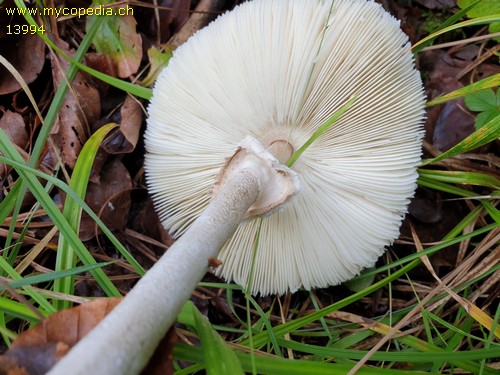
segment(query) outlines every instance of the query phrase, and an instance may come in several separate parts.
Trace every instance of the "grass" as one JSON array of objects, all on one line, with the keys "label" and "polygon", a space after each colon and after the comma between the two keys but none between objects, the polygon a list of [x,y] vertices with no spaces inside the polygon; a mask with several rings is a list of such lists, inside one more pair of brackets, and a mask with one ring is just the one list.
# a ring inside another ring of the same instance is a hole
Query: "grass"
[{"label": "grass", "polygon": [[[425,160],[419,170],[419,186],[445,193],[451,199],[461,199],[468,210],[454,227],[440,234],[438,242],[422,245],[417,235],[401,244],[412,248],[410,254],[399,259],[389,252],[386,263],[357,277],[354,281],[375,280],[360,290],[335,301],[330,300],[326,291],[301,292],[272,299],[253,298],[239,286],[215,282],[201,282],[197,294],[208,300],[219,301],[226,307],[233,323],[208,321],[193,303],[187,302],[178,319],[183,326],[178,332],[183,339],[174,349],[176,374],[189,374],[206,369],[208,373],[329,374],[347,374],[357,370],[359,374],[429,374],[452,373],[495,374],[498,370],[500,306],[495,307],[495,296],[488,298],[484,296],[499,279],[498,247],[500,214],[496,206],[499,196],[500,180],[481,169],[465,168],[463,161],[474,160],[470,152],[497,140],[500,135],[500,115],[446,152]],[[113,245],[138,275],[145,273],[138,262],[83,201],[91,169],[99,145],[114,125],[110,124],[94,134],[87,143],[68,182],[61,180],[59,172],[51,176],[35,169],[64,97],[78,68],[132,95],[148,99],[151,93],[150,89],[112,78],[80,64],[98,27],[97,22],[83,39],[74,58],[66,57],[46,36],[40,35],[52,50],[72,62],[66,74],[67,80],[58,87],[43,118],[39,115],[42,125],[26,162],[4,132],[0,130],[0,161],[12,167],[17,176],[0,205],[0,220],[3,224],[4,247],[0,261],[2,280],[0,287],[0,333],[9,347],[19,328],[71,305],[76,275],[89,271],[108,297],[121,294],[106,272],[109,262],[98,262],[77,235],[82,211],[86,211],[96,222]],[[428,257],[449,252],[451,248],[458,249],[461,261],[433,282],[416,277],[414,270],[423,265],[433,274]],[[27,271],[25,258],[33,259],[45,248],[50,248],[51,240],[57,232],[58,236],[56,269],[42,272]],[[500,14],[460,22],[456,16],[443,27],[414,46],[415,52],[443,33],[500,20]],[[500,79],[498,74],[428,102],[429,107],[487,88],[498,87]],[[33,219],[41,214],[51,218],[51,231],[32,246],[29,241]],[[379,296],[388,296],[390,309],[383,314],[360,315],[367,298],[373,305]],[[39,202],[28,212],[21,212],[21,202],[29,190]],[[69,196],[62,208],[55,203],[51,194],[55,186]],[[404,298],[404,303],[394,307],[395,297]],[[25,7],[24,2],[16,0],[17,7]],[[38,105],[33,99],[31,103],[39,114]],[[181,369],[179,361],[191,364]],[[36,22],[27,15],[28,23]],[[202,345],[189,345],[198,340]]]}]

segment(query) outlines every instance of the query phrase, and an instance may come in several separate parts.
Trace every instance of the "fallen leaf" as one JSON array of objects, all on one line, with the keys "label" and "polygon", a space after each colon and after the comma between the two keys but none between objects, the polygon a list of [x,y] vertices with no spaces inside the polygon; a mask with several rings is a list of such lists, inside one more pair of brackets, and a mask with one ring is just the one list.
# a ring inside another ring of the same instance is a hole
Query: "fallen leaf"
[{"label": "fallen leaf", "polygon": [[160,37],[160,43],[168,41],[169,38],[178,31],[183,24],[187,21],[190,15],[189,9],[190,10],[191,0],[160,0],[158,5],[162,7],[166,7],[169,9],[159,10]]},{"label": "fallen leaf", "polygon": [[[102,298],[56,313],[43,320],[34,327],[24,332],[16,339],[11,347],[0,360],[0,371],[12,375],[17,374],[42,375],[49,371],[57,361],[61,358],[84,336],[93,328],[120,302],[122,298]],[[17,368],[26,372],[11,372],[6,371],[4,364],[12,371],[12,368]]]},{"label": "fallen leaf", "polygon": [[[45,63],[45,42],[37,35],[29,35],[22,35],[24,36],[8,35],[0,39],[0,54],[14,66],[27,84],[32,83],[39,75]],[[21,89],[21,86],[14,76],[0,63],[0,95],[9,94]],[[6,24],[15,24],[22,21],[10,21]],[[3,30],[4,28],[4,23],[0,22]]]},{"label": "fallen leaf", "polygon": [[0,373],[7,375],[44,375],[53,367],[59,358],[66,354],[70,347],[62,343],[57,344],[53,343],[46,343],[44,344],[22,347],[11,349],[2,356],[0,356]]},{"label": "fallen leaf", "polygon": [[171,246],[173,244],[174,240],[168,232],[162,225],[154,206],[150,196],[142,197],[136,195],[132,201],[133,204],[132,208],[132,212],[136,213],[131,225],[134,230],[161,242],[167,246]]},{"label": "fallen leaf", "polygon": [[[118,159],[113,159],[105,164],[100,174],[99,183],[90,182],[88,188],[85,200],[107,226],[111,230],[123,230],[127,223],[129,210],[131,205],[130,194],[132,187],[132,182],[129,174],[122,162]],[[99,233],[97,225],[87,214],[83,213],[80,228],[80,238],[85,241],[89,240]]]},{"label": "fallen leaf", "polygon": [[[447,150],[471,134],[474,130],[474,116],[468,112],[462,99],[457,99],[444,104],[432,107],[428,112],[428,120],[426,124],[426,130],[428,139],[434,147],[442,151]],[[423,52],[421,59],[421,64],[423,69],[429,72],[429,81],[426,86],[429,100],[441,95],[463,87],[463,84],[456,78],[469,62],[454,58],[441,50]]]},{"label": "fallen leaf", "polygon": [[167,43],[168,47],[167,49],[174,49],[181,45],[192,35],[215,19],[218,12],[224,8],[226,2],[219,0],[200,0],[196,7],[190,15],[189,19],[184,23],[177,33],[170,38]]},{"label": "fallen leaf", "polygon": [[[106,15],[93,39],[93,44],[98,52],[108,56],[112,59],[116,66],[119,77],[124,78],[129,77],[137,72],[139,68],[142,56],[142,39],[140,35],[136,30],[137,23],[133,15]],[[87,17],[86,30],[90,30],[98,16]],[[103,5],[109,2],[96,0],[91,5],[96,6]],[[106,8],[116,10],[119,8]]]},{"label": "fallen leaf", "polygon": [[446,8],[450,9],[454,7],[455,5],[455,0],[415,0],[415,2],[429,9],[441,9]]},{"label": "fallen leaf", "polygon": [[154,47],[149,48],[147,52],[149,61],[150,63],[150,67],[147,75],[141,82],[142,85],[147,87],[153,85],[162,69],[167,66],[169,61],[172,56],[172,52],[169,50],[163,52],[153,46]]},{"label": "fallen leaf", "polygon": [[168,41],[182,26],[186,22],[190,15],[190,10],[191,0],[157,0],[158,12],[152,8],[147,8],[143,7],[134,9],[134,16],[138,23],[141,32],[145,37],[146,40],[150,40],[150,44],[155,45]]},{"label": "fallen leaf", "polygon": [[13,112],[8,110],[4,112],[0,110],[1,117],[0,118],[0,128],[4,130],[11,141],[19,147],[24,148],[28,143],[28,134],[26,130],[24,120],[22,116],[18,113]]},{"label": "fallen leaf", "polygon": [[[23,117],[19,114],[8,110],[2,113],[0,109],[0,128],[5,131],[7,135],[11,142],[23,150],[28,143],[28,134],[26,130],[24,121]],[[0,163],[0,180],[3,180],[6,176],[7,171],[7,167],[2,163]]]},{"label": "fallen leaf", "polygon": [[467,111],[463,99],[459,99],[445,103],[435,123],[433,137],[433,146],[442,151],[446,151],[461,141],[474,132],[474,117],[471,113]]},{"label": "fallen leaf", "polygon": [[[115,65],[113,61],[110,57],[100,53],[92,52],[88,52],[85,56],[85,64],[91,68],[112,77],[118,77],[118,73]],[[108,92],[109,85],[103,81],[98,79],[94,79],[93,82],[97,89],[98,89],[102,96]]]},{"label": "fallen leaf", "polygon": [[419,187],[416,192],[414,197],[412,199],[408,208],[409,214],[421,222],[426,223],[436,223],[442,219],[442,199],[440,193],[434,190],[421,187]]},{"label": "fallen leaf", "polygon": [[[19,335],[10,348],[0,359],[0,374],[11,375],[42,375],[46,373],[79,341],[86,335],[110,312],[121,302],[122,298],[99,298],[72,308],[62,310],[43,320],[35,326]],[[173,348],[177,342],[177,336],[173,326],[160,342],[152,357],[141,374],[146,375],[169,375],[173,373]],[[110,360],[103,358],[96,358],[96,360]]]},{"label": "fallen leaf", "polygon": [[163,339],[159,343],[149,362],[141,373],[141,375],[171,375],[174,373],[173,368],[173,363],[174,359],[173,352],[174,345],[178,342],[178,338],[174,326],[169,329],[169,330]]},{"label": "fallen leaf", "polygon": [[129,153],[134,150],[138,140],[143,119],[143,108],[137,100],[129,96],[127,96],[121,108],[120,112],[121,118],[120,127],[115,130],[103,143],[103,147],[105,151],[111,154],[116,154]]},{"label": "fallen leaf", "polygon": [[[60,149],[63,160],[70,168],[73,168],[80,151],[90,133],[90,127],[93,122],[97,121],[100,116],[101,109],[100,104],[100,96],[98,90],[93,86],[89,77],[79,72],[74,79],[68,92],[64,99],[55,124],[52,130],[51,135],[55,145]],[[62,58],[52,56],[51,60],[54,84],[54,87],[58,87],[64,79],[63,77],[69,65],[67,61]],[[74,54],[65,42],[56,38],[55,42],[65,53],[71,56]]]}]

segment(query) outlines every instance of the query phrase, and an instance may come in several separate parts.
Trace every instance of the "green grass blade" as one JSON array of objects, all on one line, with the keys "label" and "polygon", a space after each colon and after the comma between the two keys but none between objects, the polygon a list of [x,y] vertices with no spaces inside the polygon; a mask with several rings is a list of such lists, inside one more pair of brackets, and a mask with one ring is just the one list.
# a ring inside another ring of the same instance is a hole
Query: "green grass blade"
[{"label": "green grass blade", "polygon": [[[246,299],[251,302],[251,303],[259,315],[261,320],[263,324],[266,328],[269,335],[269,339],[274,349],[274,351],[278,356],[282,356],[281,350],[273,331],[271,322],[269,318],[270,313],[266,314],[255,300],[250,294],[246,294]],[[253,340],[253,333],[251,330],[252,327],[248,327],[249,342],[249,346],[253,351],[254,347],[252,342]],[[250,310],[250,308],[247,309]]]},{"label": "green grass blade", "polygon": [[[474,321],[472,318],[464,320],[466,325],[465,330],[460,327],[454,325],[441,318],[432,312],[426,311],[428,317],[444,327],[448,328],[449,332],[453,332],[453,340],[451,340],[450,341],[448,347],[450,350],[454,350],[460,344],[464,337],[483,342],[488,341],[473,334],[469,333]],[[453,345],[453,341],[456,343]]]},{"label": "green grass blade", "polygon": [[[420,257],[424,255],[430,255],[440,250],[460,242],[465,239],[469,239],[482,234],[488,232],[497,227],[497,224],[491,224],[467,234],[427,248],[421,252],[409,255],[388,265],[382,266],[366,274],[379,273],[401,266],[402,267],[369,287],[348,297],[318,311],[286,323],[273,327],[273,334],[280,337],[288,333],[292,333],[308,324],[312,323],[327,315],[344,307],[372,293],[402,276],[420,264]],[[260,347],[268,343],[268,332],[265,331],[254,335],[253,340],[255,347]],[[248,340],[244,340],[241,345],[248,346]]]},{"label": "green grass blade", "polygon": [[[351,365],[304,360],[291,360],[278,357],[256,356],[255,361],[258,374],[281,375],[346,375],[352,367]],[[199,363],[203,362],[203,354],[201,348],[179,344],[174,347],[174,355],[176,359],[194,363]],[[362,375],[404,375],[415,374],[415,371],[408,371],[385,368],[379,368],[364,366],[355,374]],[[245,372],[251,372],[252,368],[250,355],[246,353],[238,352],[237,356]],[[193,371],[185,372],[181,371],[176,372],[176,374],[191,374]],[[431,374],[428,371],[421,374]],[[199,370],[199,367],[192,366],[195,368]]]},{"label": "green grass blade", "polygon": [[480,173],[453,171],[432,170],[418,169],[419,177],[442,182],[456,184],[473,185],[482,186],[494,189],[500,189],[500,180],[493,176]]},{"label": "green grass blade", "polygon": [[7,328],[7,325],[5,313],[1,312],[0,315],[0,334],[4,341],[5,345],[9,348],[10,348],[12,344],[12,340],[16,339],[18,335]]},{"label": "green grass blade", "polygon": [[95,222],[120,253],[130,264],[140,276],[145,275],[145,271],[143,268],[105,225],[102,221],[79,196],[74,193],[69,187],[69,186],[60,180],[52,176],[46,174],[38,170],[29,167],[23,162],[14,161],[10,159],[0,156],[0,162],[13,166],[18,169],[24,170],[33,175],[45,179],[63,191],[74,200],[78,203],[78,204]]},{"label": "green grass blade", "polygon": [[[419,340],[419,348],[425,350],[418,352],[413,350],[401,351],[389,351],[391,352],[380,351],[373,354],[370,358],[371,360],[397,362],[424,363],[439,361],[446,361],[450,363],[457,361],[471,361],[475,360],[497,358],[499,347],[487,349],[479,349],[472,351],[462,351],[448,352],[436,346],[423,341]],[[356,360],[362,359],[368,352],[363,350],[344,349],[332,348],[301,343],[299,342],[279,339],[280,345],[298,351],[315,355],[319,357],[328,358],[344,358]],[[478,366],[474,370],[479,371]]]},{"label": "green grass blade", "polygon": [[[47,139],[52,127],[56,120],[63,100],[68,90],[68,83],[72,81],[78,71],[78,67],[71,65],[68,69],[66,76],[67,80],[62,80],[59,86],[46,115],[32,151],[30,155],[30,160],[29,164],[31,167],[35,167],[46,144]],[[74,59],[76,61],[82,61],[91,43],[92,38],[97,30],[100,23],[95,26],[95,28],[87,33],[81,42]],[[27,22],[32,25],[38,25],[29,12],[25,12],[24,16]],[[54,44],[46,35],[42,34],[37,35],[45,41],[51,48]],[[21,0],[13,0],[18,8],[26,9],[25,3]]]},{"label": "green grass blade", "polygon": [[[67,239],[77,254],[84,264],[97,264],[95,260],[85,247],[72,228],[51,198],[37,179],[34,174],[26,171],[25,169],[14,166],[17,172],[32,193],[41,204],[60,231],[65,234]],[[11,143],[4,131],[0,129],[0,148],[5,155],[10,159],[22,165],[24,164],[23,158]],[[121,296],[118,290],[107,276],[102,269],[99,268],[92,271],[93,276],[108,296]]]},{"label": "green grass blade", "polygon": [[[73,80],[78,70],[76,66],[72,65],[67,69],[66,80],[63,80],[57,89],[55,95],[44,119],[40,119],[42,125],[38,132],[34,146],[30,154],[29,166],[35,167],[45,146],[52,127],[56,120],[64,98],[68,90],[68,83]],[[12,212],[12,225],[14,225],[27,189],[20,178],[11,189],[9,194],[0,203],[0,222],[3,222]],[[101,21],[99,21],[93,29],[89,30],[81,42],[74,58],[77,61],[81,61],[88,49],[91,41]],[[29,12],[25,12],[25,18],[29,24],[36,24]],[[14,0],[18,8],[26,9],[24,2],[20,0]],[[47,36],[38,34],[43,38],[47,41]],[[9,236],[6,241],[10,243]]]},{"label": "green grass blade", "polygon": [[14,184],[10,190],[8,195],[0,202],[0,223],[4,223],[7,218],[11,213],[15,205],[16,201],[20,195],[22,185],[23,184],[19,181]]},{"label": "green grass blade", "polygon": [[422,39],[414,45],[412,47],[413,50],[419,50],[420,46],[437,37],[448,32],[462,28],[467,27],[479,25],[489,24],[495,22],[500,22],[500,14],[494,14],[489,16],[479,17],[475,18],[461,22],[451,26],[446,27],[440,30],[433,33]]},{"label": "green grass blade", "polygon": [[367,272],[365,276],[368,275],[380,273],[388,271],[393,268],[401,266],[419,259],[423,256],[430,256],[435,253],[441,250],[457,244],[463,241],[469,240],[477,236],[480,236],[496,228],[498,226],[495,224],[491,224],[481,228],[477,229],[469,233],[452,238],[446,240],[440,243],[426,248],[418,253],[414,253],[385,265],[379,267],[375,270]]},{"label": "green grass blade", "polygon": [[108,75],[91,68],[79,62],[65,54],[65,53],[49,40],[51,47],[59,53],[62,57],[68,61],[74,66],[81,70],[106,83],[112,86],[143,99],[149,100],[152,95],[152,90],[148,88],[119,79]]},{"label": "green grass blade", "polygon": [[4,297],[0,296],[0,311],[11,316],[25,320],[35,323],[40,320],[38,316],[31,310],[27,307],[21,303],[9,299]]},{"label": "green grass blade", "polygon": [[478,92],[487,89],[493,88],[497,88],[500,84],[500,73],[498,73],[486,78],[451,92],[445,95],[436,98],[426,103],[427,106],[432,106],[440,104],[459,98],[463,97],[466,95]]},{"label": "green grass blade", "polygon": [[[431,362],[435,364],[446,362],[454,366],[464,369],[473,373],[481,373],[480,365],[472,360],[495,358],[495,350],[491,351],[489,350],[478,353],[463,355],[458,353],[451,356],[447,355],[450,351],[455,352],[458,344],[454,345],[450,349],[450,344],[443,343],[447,346],[442,348],[432,343],[427,342],[411,335],[403,335],[395,339],[395,343],[401,342],[399,353],[395,351],[387,352],[378,352],[370,359],[382,361],[418,363]],[[337,351],[336,348],[339,348],[336,343],[326,348],[324,346],[318,347],[311,345],[308,347],[297,347],[303,344],[287,343],[280,339],[280,344],[287,347],[307,353],[313,354],[321,358],[334,356],[338,360],[342,359],[347,360],[358,360],[364,356],[365,352],[362,353],[357,350],[351,350]],[[392,321],[387,317],[383,318],[379,321],[369,320],[365,321],[366,327],[376,333],[384,335],[390,331],[390,327],[387,323],[393,324],[398,321],[406,315],[412,307],[411,306],[406,309],[401,310],[392,315]],[[490,368],[485,368],[485,374],[492,375],[496,372]],[[356,330],[360,327],[354,324],[347,329],[352,330]],[[447,296],[449,294],[445,293],[437,298],[439,299]],[[365,333],[370,331],[366,330],[358,333]],[[416,349],[419,353],[414,356]],[[329,348],[333,350],[328,354]],[[347,348],[345,345],[340,348]],[[429,301],[429,303],[434,303],[434,301]],[[454,327],[450,323],[449,327]],[[497,350],[500,348],[497,344]],[[441,366],[435,366],[437,369]]]},{"label": "green grass blade", "polygon": [[[467,7],[461,10],[454,14],[444,22],[435,30],[432,32],[434,33],[446,28],[454,24],[460,19],[464,17],[468,11],[476,6],[482,0],[478,0],[471,4]],[[413,53],[417,53],[427,46],[431,44],[432,43],[432,39],[430,39],[425,42],[413,47],[413,49],[412,47]]]},{"label": "green grass blade", "polygon": [[[34,284],[41,283],[50,282],[62,278],[79,274],[92,271],[93,269],[106,267],[114,262],[102,262],[91,265],[88,265],[75,267],[70,270],[61,271],[57,271],[23,277],[22,279],[11,281],[7,284],[11,287],[15,289]],[[0,285],[0,291],[5,288],[1,285]]]},{"label": "green grass blade", "polygon": [[[419,264],[420,260],[414,260],[414,261],[406,265],[385,278],[365,289],[320,310],[289,322],[273,327],[273,334],[280,337],[293,332],[303,327],[308,324],[312,323],[329,314],[351,304],[361,298],[372,293],[408,272]],[[264,345],[268,342],[268,332],[265,331],[254,335],[253,340],[255,347],[260,347]],[[248,345],[248,339],[241,343],[246,346]]]},{"label": "green grass blade", "polygon": [[190,302],[188,302],[188,306],[190,306],[195,319],[196,329],[200,339],[203,352],[204,362],[208,375],[231,374],[244,374],[239,361],[235,353],[212,327],[207,318],[201,314],[195,306]]},{"label": "green grass blade", "polygon": [[436,190],[456,195],[462,197],[467,197],[471,198],[476,196],[477,194],[469,190],[453,185],[447,183],[436,179],[432,176],[427,175],[423,174],[417,178],[417,182],[420,186],[427,187]]},{"label": "green grass blade", "polygon": [[[135,95],[141,98],[148,99],[151,97],[152,93],[151,89],[147,88],[115,78],[91,68],[79,62],[81,60],[77,58],[73,59],[67,55],[58,47],[43,33],[38,33],[38,36],[43,39],[45,43],[60,54],[65,59],[71,63],[76,72],[76,68],[80,69],[100,80],[109,84],[130,94]],[[93,21],[92,27],[88,30],[86,39],[88,44],[85,50],[87,49],[95,34],[99,29],[105,18],[104,16],[96,17],[95,23]],[[29,24],[39,26],[33,18],[28,12],[25,12],[24,17]],[[14,0],[16,4],[19,8],[26,8],[26,5],[20,0]]]},{"label": "green grass blade", "polygon": [[[95,157],[103,140],[110,131],[119,125],[111,123],[102,127],[91,136],[84,145],[79,155],[74,167],[69,186],[83,201],[85,197],[90,176]],[[55,271],[63,271],[72,269],[75,265],[77,261],[73,250],[66,238],[65,234],[61,232],[58,244]],[[82,208],[71,196],[66,196],[63,211],[64,216],[75,233],[79,233]],[[74,288],[74,275],[69,275],[66,277],[55,279],[53,291],[66,294],[73,294]],[[53,305],[59,310],[72,306],[70,301],[55,300]]]},{"label": "green grass blade", "polygon": [[358,98],[354,97],[349,100],[330,117],[326,122],[322,124],[302,146],[295,152],[292,155],[287,162],[285,166],[291,167],[297,160],[306,149],[316,140],[328,130],[333,126],[333,125],[346,111],[350,109],[357,99]]},{"label": "green grass blade", "polygon": [[500,116],[496,116],[482,127],[448,150],[437,157],[429,160],[424,161],[422,165],[427,165],[470,151],[486,144],[500,137]]},{"label": "green grass blade", "polygon": [[485,201],[484,200],[480,202],[482,203],[482,204],[488,213],[494,220],[497,224],[498,225],[500,226],[500,212],[491,202]]},{"label": "green grass blade", "polygon": [[[27,287],[24,288],[24,290],[32,299],[38,303],[40,307],[39,310],[43,315],[47,315],[56,311],[43,295],[38,292]],[[4,258],[0,257],[0,267],[11,279],[18,280],[22,280],[23,278]]]}]

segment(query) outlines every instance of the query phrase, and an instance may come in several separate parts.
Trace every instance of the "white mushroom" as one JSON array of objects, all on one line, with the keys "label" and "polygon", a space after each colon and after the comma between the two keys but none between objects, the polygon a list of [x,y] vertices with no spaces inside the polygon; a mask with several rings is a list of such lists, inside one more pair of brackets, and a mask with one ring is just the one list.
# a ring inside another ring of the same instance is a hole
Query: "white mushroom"
[{"label": "white mushroom", "polygon": [[[402,218],[415,188],[416,168],[419,162],[424,102],[421,80],[415,69],[407,37],[400,31],[398,22],[374,2],[361,0],[256,0],[241,5],[196,34],[177,50],[155,85],[146,134],[146,168],[148,184],[165,227],[179,239],[138,283],[119,305],[60,361],[49,374],[135,374],[140,371],[207,269],[209,257],[217,257],[224,263],[215,272],[244,286],[248,282],[260,216],[264,214],[255,263],[255,275],[251,288],[253,293],[269,294],[337,284],[373,264],[386,246],[397,237]],[[354,105],[303,153],[290,168],[281,165],[310,139],[313,133],[352,97],[357,98]]]},{"label": "white mushroom", "polygon": [[[311,134],[351,97],[357,97],[356,103],[329,131],[312,144],[293,166],[302,184],[302,192],[284,209],[264,219],[254,266],[252,293],[271,294],[334,285],[351,278],[365,267],[373,265],[386,246],[398,237],[400,224],[416,185],[416,167],[420,161],[424,99],[420,75],[415,69],[407,36],[399,29],[399,22],[372,1],[257,0],[239,7],[198,33],[180,48],[158,79],[150,106],[146,142],[147,151],[146,164],[147,180],[164,226],[176,237],[181,236],[212,199],[212,190],[222,167],[245,135],[252,135],[283,162],[309,138]],[[244,286],[248,283],[259,219],[244,221],[218,255],[222,264],[215,273]]]}]

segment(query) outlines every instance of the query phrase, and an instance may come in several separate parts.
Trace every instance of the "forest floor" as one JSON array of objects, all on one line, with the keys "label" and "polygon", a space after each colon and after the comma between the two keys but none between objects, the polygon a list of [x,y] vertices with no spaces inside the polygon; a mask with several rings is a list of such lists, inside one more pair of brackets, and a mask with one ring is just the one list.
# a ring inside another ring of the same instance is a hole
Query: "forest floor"
[{"label": "forest floor", "polygon": [[[470,358],[468,368],[442,360],[426,363],[395,362],[389,355],[386,360],[372,359],[367,363],[378,368],[390,362],[394,369],[448,373],[486,373],[500,364],[487,350],[498,348],[498,340],[491,335],[499,315],[498,304],[500,289],[498,211],[495,206],[499,185],[498,140],[494,139],[471,151],[436,163],[429,170],[459,173],[456,178],[472,178],[472,182],[447,180],[434,186],[423,176],[402,227],[400,236],[380,260],[368,284],[383,280],[411,261],[413,255],[424,249],[437,249],[407,272],[371,293],[349,300],[353,293],[367,288],[362,279],[342,285],[280,296],[254,297],[251,309],[243,289],[225,287],[225,282],[209,273],[192,295],[192,301],[225,340],[240,349],[246,341],[247,315],[255,326],[264,325],[262,313],[273,327],[301,319],[341,301],[350,301],[325,316],[279,336],[320,347],[342,342],[338,347],[366,353],[386,334],[389,325],[399,321],[407,336],[429,346],[422,350],[405,341],[389,341],[381,350],[397,351],[404,347],[424,352],[434,345],[449,351],[485,350],[484,357]],[[144,269],[150,268],[173,241],[160,224],[144,182],[144,135],[147,101],[131,94],[128,87],[118,88],[84,72],[77,72],[65,97],[57,90],[66,82],[63,73],[71,65],[38,35],[15,35],[14,25],[27,25],[22,16],[6,14],[16,6],[13,0],[4,0],[0,5],[0,54],[14,69],[0,63],[0,125],[15,148],[29,165],[68,184],[83,146],[97,130],[112,122],[121,125],[109,133],[98,150],[88,179],[85,201]],[[133,16],[120,17],[106,26],[97,42],[81,52],[83,37],[93,24],[84,17],[34,17],[46,23],[45,35],[62,51],[105,75],[149,88],[173,49],[184,42],[191,33],[217,15],[237,5],[238,1],[219,1],[161,0],[156,3],[162,10],[156,12],[152,3],[132,2]],[[8,289],[8,281],[52,272],[55,268],[59,237],[53,220],[32,192],[5,204],[21,174],[9,164],[0,164],[0,239],[4,248],[2,265],[5,291],[0,300],[0,318],[5,352],[14,337],[37,319],[10,306],[8,302],[33,305],[48,316],[39,300],[23,291]],[[428,100],[500,74],[499,45],[485,24],[447,32],[416,53],[416,64],[422,75]],[[428,107],[423,148],[423,159],[436,157],[477,131],[483,124],[500,115],[500,91],[489,89],[477,99],[487,104],[477,109],[471,96]],[[453,0],[385,1],[382,5],[401,21],[401,26],[414,44],[431,33],[460,10]],[[138,271],[126,261],[92,218],[83,213],[78,236],[97,262],[115,262],[103,269],[120,294],[127,294],[139,277]],[[109,297],[88,270],[75,276],[73,292],[61,300],[80,302],[82,297]],[[260,350],[267,343],[271,354],[287,358],[307,358],[312,356],[279,341],[281,351],[267,341],[258,341]],[[188,328],[179,325],[177,342],[186,346],[198,342]],[[56,186],[48,188],[50,199],[62,210],[67,194]],[[58,298],[51,282],[46,280],[37,285],[45,299]],[[175,354],[175,369],[189,368],[186,355],[179,349]],[[63,6],[77,8],[90,5],[84,0],[67,0]],[[119,54],[105,40],[120,43],[123,52]],[[430,294],[437,298],[421,306],[417,303]],[[338,362],[351,365],[355,358],[346,356]],[[460,296],[448,294],[439,279]],[[118,27],[123,31],[116,41],[113,30]],[[191,12],[195,6],[204,8],[204,13]],[[483,205],[481,199],[463,199],[467,197],[482,197],[488,203]],[[6,270],[9,265],[17,274]]]}]

